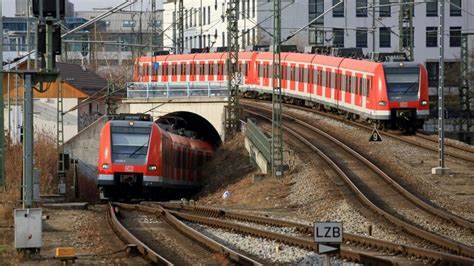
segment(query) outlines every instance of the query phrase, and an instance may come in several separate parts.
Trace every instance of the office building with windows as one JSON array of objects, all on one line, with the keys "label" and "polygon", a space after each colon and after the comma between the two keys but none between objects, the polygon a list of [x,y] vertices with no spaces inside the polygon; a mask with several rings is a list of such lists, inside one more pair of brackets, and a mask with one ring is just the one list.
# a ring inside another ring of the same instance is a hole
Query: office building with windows
[{"label": "office building with windows", "polygon": [[[358,47],[363,49],[365,53],[374,52],[396,52],[401,50],[406,51],[410,43],[410,29],[405,22],[402,28],[404,39],[400,43],[400,26],[399,21],[400,5],[398,0],[346,0],[311,26],[308,37],[309,45],[329,45],[337,47]],[[438,1],[404,0],[412,10],[413,22],[412,27],[413,37],[414,61],[425,64],[429,73],[430,86],[434,94],[438,81],[439,39],[438,35],[439,23],[439,12]],[[474,29],[474,1],[468,0],[446,0],[445,7],[445,52],[447,75],[446,86],[455,88],[459,85],[459,69],[461,38],[461,33]],[[309,19],[315,18],[333,5],[339,2],[339,0],[309,0]],[[474,49],[474,42],[469,42]],[[450,75],[457,78],[449,78]]]},{"label": "office building with windows", "polygon": [[[227,7],[228,1],[224,0],[183,0],[183,7],[184,47],[185,51],[189,51],[193,48],[214,48],[227,46]],[[244,50],[253,45],[272,45],[273,23],[273,1],[263,0],[241,0],[239,8],[239,20],[238,24],[240,33],[239,40],[240,49]],[[308,9],[308,0],[282,0],[282,38],[284,38],[294,31],[308,22],[308,18],[304,12]],[[164,45],[170,47],[176,47],[176,42],[179,40],[178,13],[179,15],[177,1],[171,0],[164,1],[164,9],[163,28],[165,32]],[[307,32],[303,32],[290,40],[287,44],[295,44],[302,48],[307,45]]]}]

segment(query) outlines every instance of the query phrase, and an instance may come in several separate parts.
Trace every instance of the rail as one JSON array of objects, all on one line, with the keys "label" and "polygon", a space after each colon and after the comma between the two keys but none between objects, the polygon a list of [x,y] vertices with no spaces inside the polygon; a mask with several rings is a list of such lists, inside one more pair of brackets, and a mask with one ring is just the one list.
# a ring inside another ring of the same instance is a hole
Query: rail
[{"label": "rail", "polygon": [[127,84],[127,98],[132,99],[166,98],[179,98],[202,97],[228,97],[228,93],[227,82],[183,82],[179,83],[173,82],[134,82]]},{"label": "rail", "polygon": [[[454,264],[465,265],[469,265],[473,263],[473,259],[434,250],[399,244],[383,240],[348,233],[344,233],[343,238],[343,245],[366,247],[367,249],[384,250],[396,255],[412,256],[421,259],[429,259],[433,264],[443,262],[448,262]],[[314,226],[286,220],[273,218],[266,216],[259,216],[213,207],[179,203],[159,203],[159,205],[166,209],[179,211],[212,218],[216,218],[234,220],[251,223],[281,227],[291,227],[302,233],[312,235],[314,234]],[[141,203],[149,206],[153,206],[157,203],[147,202],[149,203]]]},{"label": "rail", "polygon": [[[284,129],[289,133],[309,147],[322,157],[343,179],[354,192],[359,199],[373,210],[394,224],[399,226],[407,232],[419,237],[439,246],[462,256],[473,258],[474,248],[444,237],[435,233],[422,229],[391,214],[368,198],[366,194],[349,178],[348,173],[344,170],[332,159],[324,152],[311,143],[310,141],[291,128],[284,126]],[[461,218],[457,219],[449,219],[455,215],[442,211],[423,202],[415,196],[408,196],[406,191],[394,181],[390,177],[389,183],[405,197],[417,206],[431,214],[444,219],[447,221],[451,221],[467,228],[472,228],[471,221],[465,221]],[[373,170],[380,175],[381,170],[371,163],[361,155],[353,151],[341,142],[328,134],[292,116],[284,115],[286,117],[291,119],[295,122],[331,140],[348,152],[353,154],[357,158],[366,164],[368,168]],[[246,112],[270,121],[272,115],[264,114],[260,111],[271,111],[265,108],[252,106],[260,112],[250,111],[246,105]],[[383,175],[380,176],[385,179],[389,176]]]},{"label": "rail", "polygon": [[115,214],[115,211],[113,205],[109,203],[108,209],[107,214],[108,212],[107,218],[108,216],[109,223],[112,228],[121,239],[129,244],[136,245],[137,249],[142,255],[150,260],[154,263],[158,265],[173,265],[173,264],[161,256],[138,239],[120,223]]}]

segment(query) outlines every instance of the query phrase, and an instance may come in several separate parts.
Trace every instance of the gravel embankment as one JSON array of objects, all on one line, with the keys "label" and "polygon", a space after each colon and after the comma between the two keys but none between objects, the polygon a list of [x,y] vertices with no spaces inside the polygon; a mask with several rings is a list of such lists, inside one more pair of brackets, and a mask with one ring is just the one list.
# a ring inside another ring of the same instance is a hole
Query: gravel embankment
[{"label": "gravel embankment", "polygon": [[230,247],[230,248],[243,251],[253,255],[275,263],[284,263],[295,264],[302,261],[306,266],[309,261],[313,265],[318,265],[321,259],[319,255],[313,252],[264,239],[250,236],[233,233],[220,229],[192,223],[186,223],[190,226],[211,238]]}]

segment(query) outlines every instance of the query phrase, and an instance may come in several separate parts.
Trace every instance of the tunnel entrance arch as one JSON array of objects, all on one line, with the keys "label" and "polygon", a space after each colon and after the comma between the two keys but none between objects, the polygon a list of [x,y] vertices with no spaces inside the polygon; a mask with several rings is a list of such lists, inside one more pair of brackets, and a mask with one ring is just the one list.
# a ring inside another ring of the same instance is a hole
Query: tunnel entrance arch
[{"label": "tunnel entrance arch", "polygon": [[216,148],[220,146],[222,142],[221,138],[218,132],[214,126],[205,118],[195,113],[184,111],[175,111],[162,116],[154,121],[159,124],[159,126],[165,129],[185,136],[203,140],[212,144]]}]

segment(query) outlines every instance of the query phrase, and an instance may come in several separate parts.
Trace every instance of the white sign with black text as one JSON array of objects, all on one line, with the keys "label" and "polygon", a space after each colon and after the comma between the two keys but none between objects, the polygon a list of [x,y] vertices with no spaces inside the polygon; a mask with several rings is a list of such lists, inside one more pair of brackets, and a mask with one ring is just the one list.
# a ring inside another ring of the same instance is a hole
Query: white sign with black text
[{"label": "white sign with black text", "polygon": [[331,253],[339,250],[339,246],[342,241],[343,230],[342,223],[338,222],[316,222],[314,228],[314,235],[315,241],[318,245],[318,254]]}]

